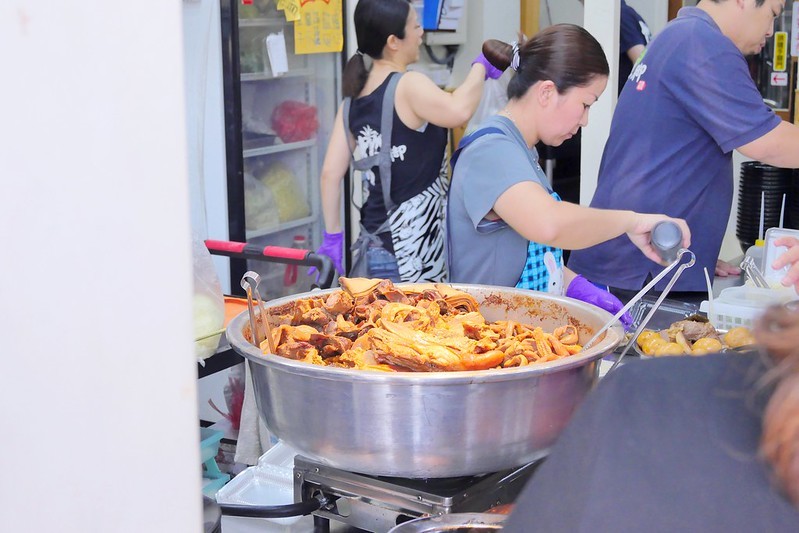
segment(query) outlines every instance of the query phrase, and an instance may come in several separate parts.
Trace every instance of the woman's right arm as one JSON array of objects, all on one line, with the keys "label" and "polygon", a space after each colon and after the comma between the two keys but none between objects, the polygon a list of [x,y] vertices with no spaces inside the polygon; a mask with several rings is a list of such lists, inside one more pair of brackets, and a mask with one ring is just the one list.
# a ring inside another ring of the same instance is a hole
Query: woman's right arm
[{"label": "woman's right arm", "polygon": [[321,201],[325,228],[328,233],[337,233],[342,231],[341,214],[342,181],[347,173],[350,164],[351,154],[348,139],[348,132],[345,132],[342,115],[342,107],[340,106],[337,112],[321,171]]},{"label": "woman's right arm", "polygon": [[649,242],[652,228],[660,221],[671,220],[678,224],[683,234],[683,246],[687,248],[690,244],[690,231],[685,221],[657,214],[645,214],[628,211],[597,209],[554,200],[539,184],[527,180],[513,185],[500,195],[494,205],[494,212],[519,233],[528,240],[570,250],[586,248],[614,238],[625,233],[644,255],[657,263],[661,263],[659,256]]},{"label": "woman's right arm", "polygon": [[428,77],[422,73],[410,71],[405,74],[398,85],[395,105],[399,116],[406,125],[412,128],[418,127],[426,121],[441,127],[452,128],[460,126],[468,122],[480,102],[486,74],[485,67],[481,64],[473,64],[464,82],[452,92],[441,89]]}]

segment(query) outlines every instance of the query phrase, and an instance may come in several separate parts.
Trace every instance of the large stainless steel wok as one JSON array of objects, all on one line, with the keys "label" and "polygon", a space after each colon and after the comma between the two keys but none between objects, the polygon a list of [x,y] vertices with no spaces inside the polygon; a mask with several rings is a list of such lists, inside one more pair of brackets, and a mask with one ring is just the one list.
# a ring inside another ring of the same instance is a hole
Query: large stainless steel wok
[{"label": "large stainless steel wok", "polygon": [[[243,336],[250,328],[246,311],[233,319],[227,328],[227,337],[234,349],[248,359],[259,413],[271,432],[309,458],[340,469],[375,475],[417,478],[442,478],[493,472],[525,464],[544,456],[571,416],[576,407],[598,379],[598,360],[621,342],[624,330],[618,325],[608,330],[603,339],[586,351],[560,361],[509,369],[466,372],[412,373],[391,373],[333,368],[308,364],[261,352]],[[452,285],[476,297],[487,320],[510,319],[543,327],[547,332],[568,322],[569,316],[579,330],[582,344],[613,317],[605,311],[577,300],[516,289],[474,285]],[[295,295],[266,303],[267,310],[298,299],[324,295],[337,289]]]}]

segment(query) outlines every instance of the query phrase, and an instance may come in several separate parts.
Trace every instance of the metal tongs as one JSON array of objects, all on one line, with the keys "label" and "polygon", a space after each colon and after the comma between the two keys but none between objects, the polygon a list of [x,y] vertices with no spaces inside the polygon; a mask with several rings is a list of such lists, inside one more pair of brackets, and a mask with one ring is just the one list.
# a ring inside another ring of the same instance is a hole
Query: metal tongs
[{"label": "metal tongs", "polygon": [[[265,338],[268,342],[269,350],[272,355],[276,353],[273,339],[267,315],[264,309],[262,300],[257,287],[260,281],[260,277],[258,273],[253,271],[247,271],[243,276],[240,283],[242,288],[246,291],[249,317],[252,335],[253,344],[260,349],[262,343]],[[260,316],[260,322],[256,314],[255,305],[257,305],[257,311]],[[255,304],[253,301],[253,294],[255,297]]]},{"label": "metal tongs", "polygon": [[[646,326],[684,270],[691,267],[695,264],[695,257],[694,253],[687,249],[680,249],[677,253],[677,258],[661,272],[656,276],[631,299],[623,308],[618,311],[614,317],[599,330],[583,347],[584,350],[593,344],[629,310],[651,289],[672,270],[679,265],[679,267],[648,313],[638,326],[631,339],[611,367],[608,372],[614,370],[625,356],[636,339]],[[681,264],[682,259],[685,254],[689,254],[690,258],[688,262]]]},{"label": "metal tongs", "polygon": [[739,266],[745,271],[747,275],[752,281],[757,288],[769,288],[769,285],[758,266],[756,264],[753,257],[747,255]]}]

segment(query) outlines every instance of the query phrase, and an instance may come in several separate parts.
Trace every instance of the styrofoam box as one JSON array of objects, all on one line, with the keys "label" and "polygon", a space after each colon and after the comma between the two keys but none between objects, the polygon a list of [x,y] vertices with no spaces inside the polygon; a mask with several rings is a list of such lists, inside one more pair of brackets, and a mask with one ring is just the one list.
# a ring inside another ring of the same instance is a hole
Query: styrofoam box
[{"label": "styrofoam box", "polygon": [[[215,494],[217,502],[222,503],[276,506],[294,503],[293,471],[294,465],[294,458],[297,453],[294,449],[279,441],[259,459],[258,465],[249,467],[235,477]],[[222,515],[222,533],[250,533],[308,531],[313,530],[313,516],[266,519],[257,518],[233,517]]]}]

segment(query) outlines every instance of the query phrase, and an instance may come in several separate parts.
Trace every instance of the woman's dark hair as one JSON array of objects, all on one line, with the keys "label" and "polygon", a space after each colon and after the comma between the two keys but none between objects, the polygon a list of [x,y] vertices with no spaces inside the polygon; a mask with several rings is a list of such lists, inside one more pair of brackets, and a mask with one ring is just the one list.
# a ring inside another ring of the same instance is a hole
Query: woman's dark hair
[{"label": "woman's dark hair", "polygon": [[[528,40],[519,39],[519,62],[515,75],[509,82],[507,92],[509,98],[518,98],[524,95],[531,86],[540,81],[551,80],[557,88],[559,93],[563,93],[574,87],[583,87],[589,85],[596,76],[609,76],[609,65],[599,42],[584,28],[570,24],[558,24],[546,28]],[[497,41],[490,41],[490,46],[483,45],[483,54],[495,64],[493,58],[512,57],[511,46]]]},{"label": "woman's dark hair", "polygon": [[364,62],[363,54],[367,55],[374,59],[381,59],[383,50],[390,35],[394,35],[400,39],[405,39],[405,28],[411,7],[409,0],[360,0],[355,8],[354,21],[358,52],[347,63],[343,71],[342,86],[342,92],[345,97],[356,97],[364,87],[369,74]]}]

